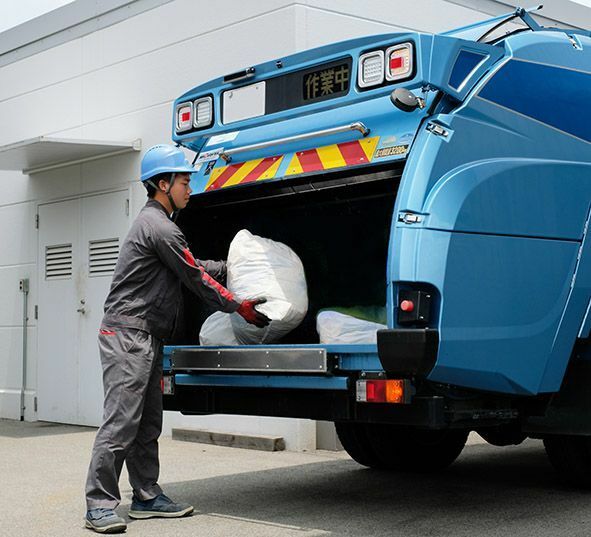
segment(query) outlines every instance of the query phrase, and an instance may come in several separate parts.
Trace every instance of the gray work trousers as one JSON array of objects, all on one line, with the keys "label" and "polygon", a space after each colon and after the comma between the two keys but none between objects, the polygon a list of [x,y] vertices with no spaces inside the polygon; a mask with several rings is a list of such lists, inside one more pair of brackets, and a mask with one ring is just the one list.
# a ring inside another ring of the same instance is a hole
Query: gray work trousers
[{"label": "gray work trousers", "polygon": [[104,404],[103,423],[96,435],[86,486],[87,509],[104,508],[113,509],[119,505],[121,499],[118,483],[123,463],[126,462],[130,483],[136,497],[141,500],[149,500],[163,492],[157,482],[159,474],[158,439],[162,428],[162,396],[161,389],[162,365],[162,341],[141,330],[130,328],[114,328],[103,326],[99,333],[99,351],[103,370]]}]

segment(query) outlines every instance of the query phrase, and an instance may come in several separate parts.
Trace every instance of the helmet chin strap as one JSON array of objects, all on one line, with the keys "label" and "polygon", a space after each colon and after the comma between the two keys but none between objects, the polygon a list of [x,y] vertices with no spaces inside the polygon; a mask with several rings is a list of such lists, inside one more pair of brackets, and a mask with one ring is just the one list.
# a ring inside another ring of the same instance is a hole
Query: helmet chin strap
[{"label": "helmet chin strap", "polygon": [[[176,205],[170,192],[176,178],[176,173],[172,173],[168,188],[165,192],[171,206],[172,212],[170,217],[173,222],[177,219],[180,209]],[[159,190],[159,187],[150,179],[145,181],[145,183],[151,186],[156,190]]]},{"label": "helmet chin strap", "polygon": [[176,178],[176,173],[172,173],[168,188],[167,187],[166,194],[172,209],[171,220],[174,222],[177,218],[180,210],[176,205],[171,194],[171,190],[173,186],[174,182]]}]

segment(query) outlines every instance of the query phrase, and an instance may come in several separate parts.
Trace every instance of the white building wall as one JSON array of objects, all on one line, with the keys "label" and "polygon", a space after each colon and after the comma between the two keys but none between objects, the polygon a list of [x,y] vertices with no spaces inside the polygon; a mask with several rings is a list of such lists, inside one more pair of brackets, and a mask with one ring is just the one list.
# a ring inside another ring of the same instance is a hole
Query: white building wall
[{"label": "white building wall", "polygon": [[[204,0],[174,0],[102,29],[0,67],[0,146],[41,135],[76,138],[130,141],[140,137],[144,148],[170,140],[171,104],[178,95],[207,80],[270,59],[340,40],[364,35],[404,30],[418,30],[436,32],[488,18],[491,7],[502,12],[511,9],[503,2],[479,0],[472,1],[416,0],[411,3],[389,0],[272,0],[211,2]],[[33,402],[36,388],[37,348],[37,327],[32,310],[37,301],[37,232],[33,223],[38,203],[129,187],[132,217],[145,202],[145,192],[137,181],[140,155],[124,155],[28,176],[15,172],[0,171],[0,183],[4,185],[0,210],[0,417],[19,418],[22,362],[22,295],[18,289],[19,278],[30,278],[28,340],[27,419],[36,419]],[[316,428],[312,421],[223,416],[187,417],[167,412],[164,432],[177,425],[285,436],[288,449],[314,449]]]}]

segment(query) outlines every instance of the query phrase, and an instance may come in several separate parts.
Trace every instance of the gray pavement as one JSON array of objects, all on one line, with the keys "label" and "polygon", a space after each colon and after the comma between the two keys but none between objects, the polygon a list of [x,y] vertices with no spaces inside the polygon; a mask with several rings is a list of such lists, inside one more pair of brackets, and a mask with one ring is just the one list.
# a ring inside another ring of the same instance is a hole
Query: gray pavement
[{"label": "gray pavement", "polygon": [[[437,475],[387,474],[364,469],[343,453],[323,452],[302,453],[282,452],[271,453],[182,442],[165,438],[161,440],[162,486],[172,498],[193,503],[198,510],[194,516],[186,519],[130,521],[127,536],[266,536],[299,537],[334,535],[359,536],[553,536],[577,537],[591,534],[590,494],[562,485],[547,461],[541,442],[528,441],[518,447],[496,448],[481,444],[467,446],[454,466]],[[95,429],[41,423],[31,424],[0,420],[0,474],[1,478],[0,535],[15,537],[92,535],[83,525],[84,506],[83,487]],[[121,480],[123,499],[119,512],[127,518],[131,492],[124,474]]]}]

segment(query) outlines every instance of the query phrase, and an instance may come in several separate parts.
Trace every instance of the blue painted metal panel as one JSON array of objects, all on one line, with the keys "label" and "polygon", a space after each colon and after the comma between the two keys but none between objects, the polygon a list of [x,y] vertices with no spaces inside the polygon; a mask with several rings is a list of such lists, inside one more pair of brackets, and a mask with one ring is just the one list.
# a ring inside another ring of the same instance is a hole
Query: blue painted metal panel
[{"label": "blue painted metal panel", "polygon": [[339,364],[338,369],[341,371],[374,371],[382,372],[383,368],[376,352],[375,354],[362,354],[340,355],[338,361]]},{"label": "blue painted metal panel", "polygon": [[175,377],[175,383],[179,385],[190,386],[242,387],[249,388],[303,389],[326,390],[348,390],[348,379],[344,377],[289,376],[235,375],[214,375],[192,374],[177,374]]},{"label": "blue painted metal panel", "polygon": [[590,36],[577,35],[577,39],[582,46],[582,50],[575,49],[567,36],[576,34],[569,31],[563,32],[543,31],[541,32],[528,32],[517,34],[506,40],[505,46],[509,56],[513,56],[521,60],[528,61],[587,72],[590,72],[589,61],[589,48],[591,44]]},{"label": "blue painted metal panel", "polygon": [[579,247],[578,256],[574,277],[571,281],[571,286],[568,300],[560,321],[560,325],[552,345],[551,353],[546,370],[542,379],[540,391],[545,392],[558,390],[565,372],[574,345],[585,314],[587,305],[591,299],[591,235],[588,230],[591,223],[591,211],[587,221],[585,237]]},{"label": "blue painted metal panel", "polygon": [[591,298],[586,310],[585,315],[578,334],[578,337],[584,339],[591,337]]},{"label": "blue painted metal panel", "polygon": [[560,325],[576,264],[579,244],[575,242],[445,232],[425,229],[397,228],[395,232],[398,247],[406,253],[393,264],[392,281],[409,281],[428,282],[437,288],[442,297],[439,324],[440,346],[436,364],[429,378],[435,381],[479,389],[532,395],[540,390],[541,380],[552,359],[552,346]]},{"label": "blue painted metal panel", "polygon": [[[501,158],[471,162],[458,167],[445,174],[432,188],[425,202],[423,211],[426,215],[423,226],[435,229],[476,233],[487,233],[581,241],[591,198],[591,163],[587,164],[539,159]],[[565,217],[565,207],[568,207],[568,217]]]},{"label": "blue painted metal panel", "polygon": [[480,97],[527,116],[587,141],[591,141],[591,107],[585,104],[591,102],[591,72],[582,72],[565,68],[534,63],[527,61],[512,60],[503,66],[480,92]]}]

